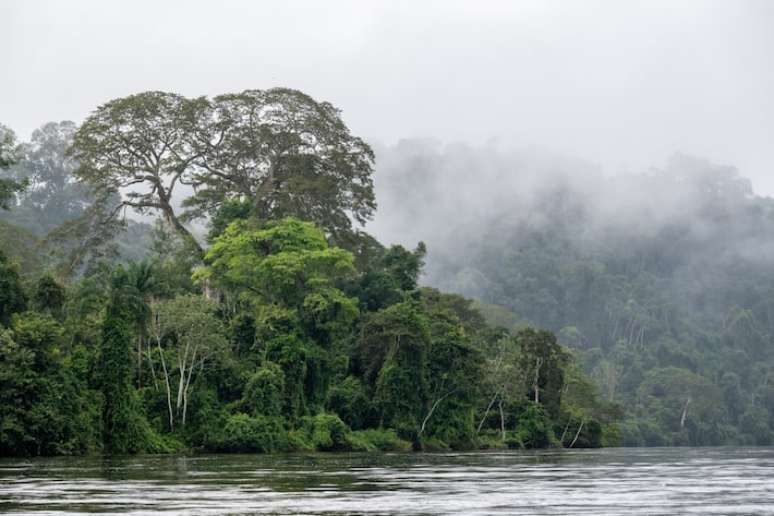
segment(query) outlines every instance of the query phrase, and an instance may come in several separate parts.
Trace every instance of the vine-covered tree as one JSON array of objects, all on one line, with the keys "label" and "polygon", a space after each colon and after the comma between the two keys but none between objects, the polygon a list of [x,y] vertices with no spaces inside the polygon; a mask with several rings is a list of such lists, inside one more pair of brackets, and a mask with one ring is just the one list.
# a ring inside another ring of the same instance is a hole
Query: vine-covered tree
[{"label": "vine-covered tree", "polygon": [[139,406],[139,401],[133,386],[134,369],[132,357],[133,329],[136,318],[136,312],[133,308],[137,302],[137,294],[130,282],[126,271],[120,268],[113,274],[110,298],[102,325],[102,336],[100,346],[99,363],[100,387],[104,400],[102,412],[103,429],[103,443],[105,450],[111,453],[131,453],[147,450],[150,432]]},{"label": "vine-covered tree", "polygon": [[1,250],[0,253],[0,325],[9,325],[12,314],[25,311],[27,304],[27,296],[23,288],[18,265],[10,261]]}]

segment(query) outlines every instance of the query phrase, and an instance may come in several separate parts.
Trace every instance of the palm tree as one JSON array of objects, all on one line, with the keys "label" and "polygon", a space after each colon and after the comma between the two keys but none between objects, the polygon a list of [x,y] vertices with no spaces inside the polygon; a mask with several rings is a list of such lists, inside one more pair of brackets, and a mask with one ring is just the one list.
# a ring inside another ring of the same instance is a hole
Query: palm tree
[{"label": "palm tree", "polygon": [[154,293],[158,291],[159,286],[155,272],[155,264],[147,259],[127,264],[126,274],[127,284],[134,321],[137,339],[137,388],[142,387],[142,358],[143,344],[146,339],[146,328],[151,315],[150,302]]}]

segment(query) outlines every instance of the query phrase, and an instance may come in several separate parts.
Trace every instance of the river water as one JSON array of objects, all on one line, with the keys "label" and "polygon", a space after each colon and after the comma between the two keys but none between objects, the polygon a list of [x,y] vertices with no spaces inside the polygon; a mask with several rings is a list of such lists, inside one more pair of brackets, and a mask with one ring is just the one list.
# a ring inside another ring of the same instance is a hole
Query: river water
[{"label": "river water", "polygon": [[577,514],[591,515],[774,514],[774,448],[643,448],[624,449],[414,454],[207,455],[187,457],[151,456],[124,458],[62,458],[23,460],[0,460],[0,514],[71,514],[94,513],[153,514],[165,511],[170,514],[520,514],[540,515]]}]

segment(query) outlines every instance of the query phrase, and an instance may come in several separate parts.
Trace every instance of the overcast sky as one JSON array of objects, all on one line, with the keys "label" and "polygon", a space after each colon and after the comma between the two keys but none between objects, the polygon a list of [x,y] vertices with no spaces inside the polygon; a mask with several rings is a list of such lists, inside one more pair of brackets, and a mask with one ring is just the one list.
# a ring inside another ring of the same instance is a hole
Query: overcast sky
[{"label": "overcast sky", "polygon": [[601,163],[607,171],[638,170],[663,163],[669,154],[680,150],[735,165],[751,179],[757,192],[774,196],[774,1],[669,2],[577,1],[553,2],[418,1],[406,2],[178,1],[71,1],[0,0],[0,122],[13,128],[23,138],[45,121],[69,119],[79,122],[102,101],[145,90],[166,90],[193,96],[281,86],[297,88],[339,107],[353,132],[375,143],[389,144],[406,137],[431,137],[442,141],[499,142],[504,145],[550,147]]}]

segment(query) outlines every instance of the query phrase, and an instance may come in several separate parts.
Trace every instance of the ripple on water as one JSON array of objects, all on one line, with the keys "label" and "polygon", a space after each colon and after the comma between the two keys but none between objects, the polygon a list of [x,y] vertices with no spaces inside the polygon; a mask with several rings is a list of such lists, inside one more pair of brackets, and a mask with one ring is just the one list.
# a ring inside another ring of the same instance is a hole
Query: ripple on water
[{"label": "ripple on water", "polygon": [[131,515],[158,513],[217,514],[538,514],[651,515],[694,514],[774,514],[774,448],[681,448],[671,449],[554,450],[535,452],[514,452],[358,455],[214,455],[189,457],[69,458],[0,461],[0,511],[12,514],[70,514],[119,512]]}]

